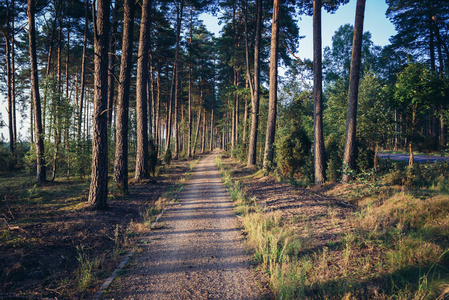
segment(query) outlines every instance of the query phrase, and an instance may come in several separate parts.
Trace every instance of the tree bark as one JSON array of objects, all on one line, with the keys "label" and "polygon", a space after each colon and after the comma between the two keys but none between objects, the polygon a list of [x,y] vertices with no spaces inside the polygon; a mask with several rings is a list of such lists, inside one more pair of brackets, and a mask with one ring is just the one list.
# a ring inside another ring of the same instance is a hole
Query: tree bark
[{"label": "tree bark", "polygon": [[122,42],[122,51],[120,73],[120,83],[118,92],[117,103],[116,139],[116,147],[114,169],[114,179],[117,190],[118,189],[124,194],[128,194],[128,131],[129,109],[129,103],[132,61],[132,54],[134,15],[134,0],[125,0],[123,5],[124,13],[124,18]]},{"label": "tree bark", "polygon": [[43,141],[42,128],[41,107],[39,89],[39,85],[36,50],[35,25],[35,0],[27,0],[27,14],[29,26],[28,34],[29,40],[30,61],[31,71],[30,69],[31,92],[31,96],[33,100],[34,112],[34,117],[36,156],[36,162],[37,170],[36,181],[43,184],[46,180],[46,174],[44,145]]},{"label": "tree bark", "polygon": [[147,88],[148,72],[149,46],[150,32],[149,28],[150,26],[151,0],[143,0],[139,42],[137,71],[136,88],[137,93],[136,98],[137,140],[137,151],[136,160],[135,179],[138,180],[144,179],[149,177],[148,164],[149,155],[148,150],[148,127],[147,104]]},{"label": "tree bark", "polygon": [[179,80],[179,59],[180,37],[181,32],[184,1],[180,0],[179,7],[177,7],[177,23],[176,44],[175,61],[174,65],[175,65],[174,71],[175,69],[174,104],[174,112],[173,116],[174,124],[173,123],[174,151],[173,158],[178,160],[178,150],[179,146],[178,135],[178,106],[179,98],[178,100]]},{"label": "tree bark", "polygon": [[366,0],[357,0],[355,23],[354,28],[353,45],[351,63],[349,88],[348,97],[348,105],[345,142],[344,155],[343,159],[344,163],[343,174],[342,178],[344,182],[348,182],[353,179],[349,172],[351,170],[355,170],[356,132],[357,105],[358,101],[358,92],[360,73],[363,26],[365,7]]},{"label": "tree bark", "polygon": [[108,112],[107,111],[108,119],[108,127],[111,128],[114,103],[115,78],[114,74],[115,70],[116,58],[116,47],[117,43],[116,38],[118,22],[117,13],[117,5],[118,5],[117,1],[113,1],[115,2],[112,8],[111,17],[112,21],[111,25],[109,47],[109,54],[108,67],[109,71],[108,80],[108,102],[107,106]]},{"label": "tree bark", "polygon": [[86,56],[87,44],[88,22],[88,14],[89,0],[86,0],[85,11],[85,20],[83,40],[83,52],[82,56],[81,77],[81,81],[80,96],[78,116],[78,129],[77,136],[78,144],[80,144],[81,138],[81,127],[83,119],[83,110],[85,90],[86,72]]},{"label": "tree bark", "polygon": [[272,165],[274,157],[274,148],[275,132],[277,108],[277,99],[278,61],[279,24],[280,20],[280,0],[273,0],[273,7],[272,30],[270,55],[269,96],[269,105],[266,136],[263,166],[264,170],[268,170]]},{"label": "tree bark", "polygon": [[93,133],[92,138],[92,166],[91,181],[88,202],[93,209],[103,209],[107,207],[108,184],[108,146],[107,123],[108,76],[108,58],[109,32],[110,0],[97,0],[97,15],[94,21],[94,50],[95,54],[94,61],[95,68],[94,89]]},{"label": "tree bark", "polygon": [[325,154],[324,145],[323,126],[322,103],[322,48],[321,25],[321,0],[313,0],[313,43],[314,61],[313,65],[314,73],[314,167],[315,183],[316,185],[324,183],[326,179],[325,168]]},{"label": "tree bark", "polygon": [[259,109],[260,87],[260,44],[261,38],[262,16],[262,0],[256,0],[256,36],[255,41],[254,64],[254,93],[252,98],[251,119],[251,130],[249,143],[247,165],[250,166],[254,166],[256,162],[257,144],[258,125],[259,117]]},{"label": "tree bark", "polygon": [[188,78],[189,76],[188,93],[188,134],[187,157],[191,157],[192,156],[191,149],[192,127],[192,121],[193,123],[192,114],[192,49],[193,27],[193,6],[191,6],[190,15],[190,28],[189,49],[189,71]]}]

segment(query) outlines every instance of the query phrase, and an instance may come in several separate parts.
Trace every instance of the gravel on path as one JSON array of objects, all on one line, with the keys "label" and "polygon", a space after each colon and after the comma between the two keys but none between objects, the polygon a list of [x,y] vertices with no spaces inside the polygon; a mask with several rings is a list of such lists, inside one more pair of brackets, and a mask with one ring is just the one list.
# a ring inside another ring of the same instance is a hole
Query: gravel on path
[{"label": "gravel on path", "polygon": [[121,276],[104,298],[111,299],[260,299],[261,291],[249,264],[249,255],[245,250],[237,219],[233,212],[233,204],[221,181],[219,172],[214,162],[214,155],[210,155],[199,162],[194,171],[191,178],[179,196],[179,202],[173,205],[160,220],[161,228],[151,232],[146,239],[142,253],[137,254],[130,270]]}]

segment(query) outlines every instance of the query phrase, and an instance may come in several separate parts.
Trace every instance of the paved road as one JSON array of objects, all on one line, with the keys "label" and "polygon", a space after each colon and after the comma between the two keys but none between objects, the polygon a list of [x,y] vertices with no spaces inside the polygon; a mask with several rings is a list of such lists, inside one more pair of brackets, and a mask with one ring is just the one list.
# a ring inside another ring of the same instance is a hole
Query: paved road
[{"label": "paved road", "polygon": [[[418,155],[414,155],[414,162],[423,163],[432,163],[445,161],[449,161],[449,157],[434,156]],[[390,158],[391,160],[404,161],[409,161],[409,155],[399,154],[378,153],[378,157],[384,159],[386,159]]]},{"label": "paved road", "polygon": [[105,298],[114,299],[260,299],[260,292],[254,275],[250,269],[248,255],[243,248],[243,239],[238,229],[238,223],[233,211],[233,204],[221,181],[219,172],[214,162],[214,156],[212,155],[200,161],[195,169],[191,179],[179,196],[179,202],[170,208],[160,220],[164,225],[162,229],[152,231],[147,240],[148,244],[144,249],[143,253],[137,255],[133,264],[133,269],[127,273],[119,277],[115,286]]}]

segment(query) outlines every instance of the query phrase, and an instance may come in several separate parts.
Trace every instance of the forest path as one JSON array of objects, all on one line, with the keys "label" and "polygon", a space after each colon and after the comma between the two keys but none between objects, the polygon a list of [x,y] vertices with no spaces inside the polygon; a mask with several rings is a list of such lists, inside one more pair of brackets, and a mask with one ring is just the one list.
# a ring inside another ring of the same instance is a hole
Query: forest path
[{"label": "forest path", "polygon": [[110,299],[259,299],[261,294],[254,275],[249,266],[249,256],[244,250],[243,239],[238,228],[238,222],[236,217],[233,213],[233,204],[229,195],[224,188],[218,169],[215,165],[214,159],[215,155],[209,155],[198,163],[188,183],[179,195],[179,203],[175,203],[160,220],[162,228],[151,232],[146,238],[142,253],[137,254],[129,271],[119,277],[103,298]]}]

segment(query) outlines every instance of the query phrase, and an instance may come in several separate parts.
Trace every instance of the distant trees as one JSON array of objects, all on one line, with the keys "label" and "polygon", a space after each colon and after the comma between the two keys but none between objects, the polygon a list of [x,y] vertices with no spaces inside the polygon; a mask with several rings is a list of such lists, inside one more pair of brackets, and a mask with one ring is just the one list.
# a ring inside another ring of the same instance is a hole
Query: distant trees
[{"label": "distant trees", "polygon": [[[0,3],[0,29],[5,51],[0,54],[4,70],[4,93],[8,109],[8,133],[11,158],[21,146],[17,138],[16,113],[29,114],[32,131],[29,138],[36,146],[21,160],[33,169],[36,164],[40,183],[46,180],[45,168],[52,170],[50,181],[63,175],[84,177],[92,172],[91,204],[98,208],[106,207],[108,170],[114,172],[115,191],[126,194],[129,170],[137,180],[148,178],[158,161],[189,157],[217,146],[230,151],[231,155],[245,161],[248,166],[260,165],[267,169],[307,173],[307,181],[319,184],[341,177],[345,162],[349,169],[358,171],[357,163],[366,153],[371,157],[382,147],[416,149],[443,149],[447,143],[447,107],[449,52],[447,47],[449,6],[444,3],[437,5],[432,1],[388,1],[388,15],[399,32],[385,48],[374,46],[369,32],[363,33],[358,23],[342,25],[334,35],[331,47],[321,50],[321,11],[333,12],[349,0],[310,0],[297,3],[290,1],[235,0],[218,3],[206,1],[186,2],[182,0],[163,2],[143,1],[138,5],[127,0],[91,2],[87,0],[28,1],[28,36],[17,23],[23,20],[25,7],[20,1],[8,0]],[[313,16],[314,36],[314,61],[296,59],[295,53],[300,35],[296,20],[300,13]],[[217,38],[210,33],[199,18],[201,12],[221,10],[222,34]],[[279,84],[276,68],[282,62],[288,69],[285,80]],[[356,88],[354,74],[360,74],[360,86]],[[106,35],[101,33],[110,22],[112,27]],[[108,82],[100,80],[105,69]],[[139,37],[135,36],[132,28],[139,28]],[[107,45],[102,44],[107,34],[109,41]],[[27,100],[29,87],[32,101]],[[310,152],[305,148],[313,141]],[[107,90],[105,105],[103,87]],[[10,166],[24,165],[13,162]]]}]

